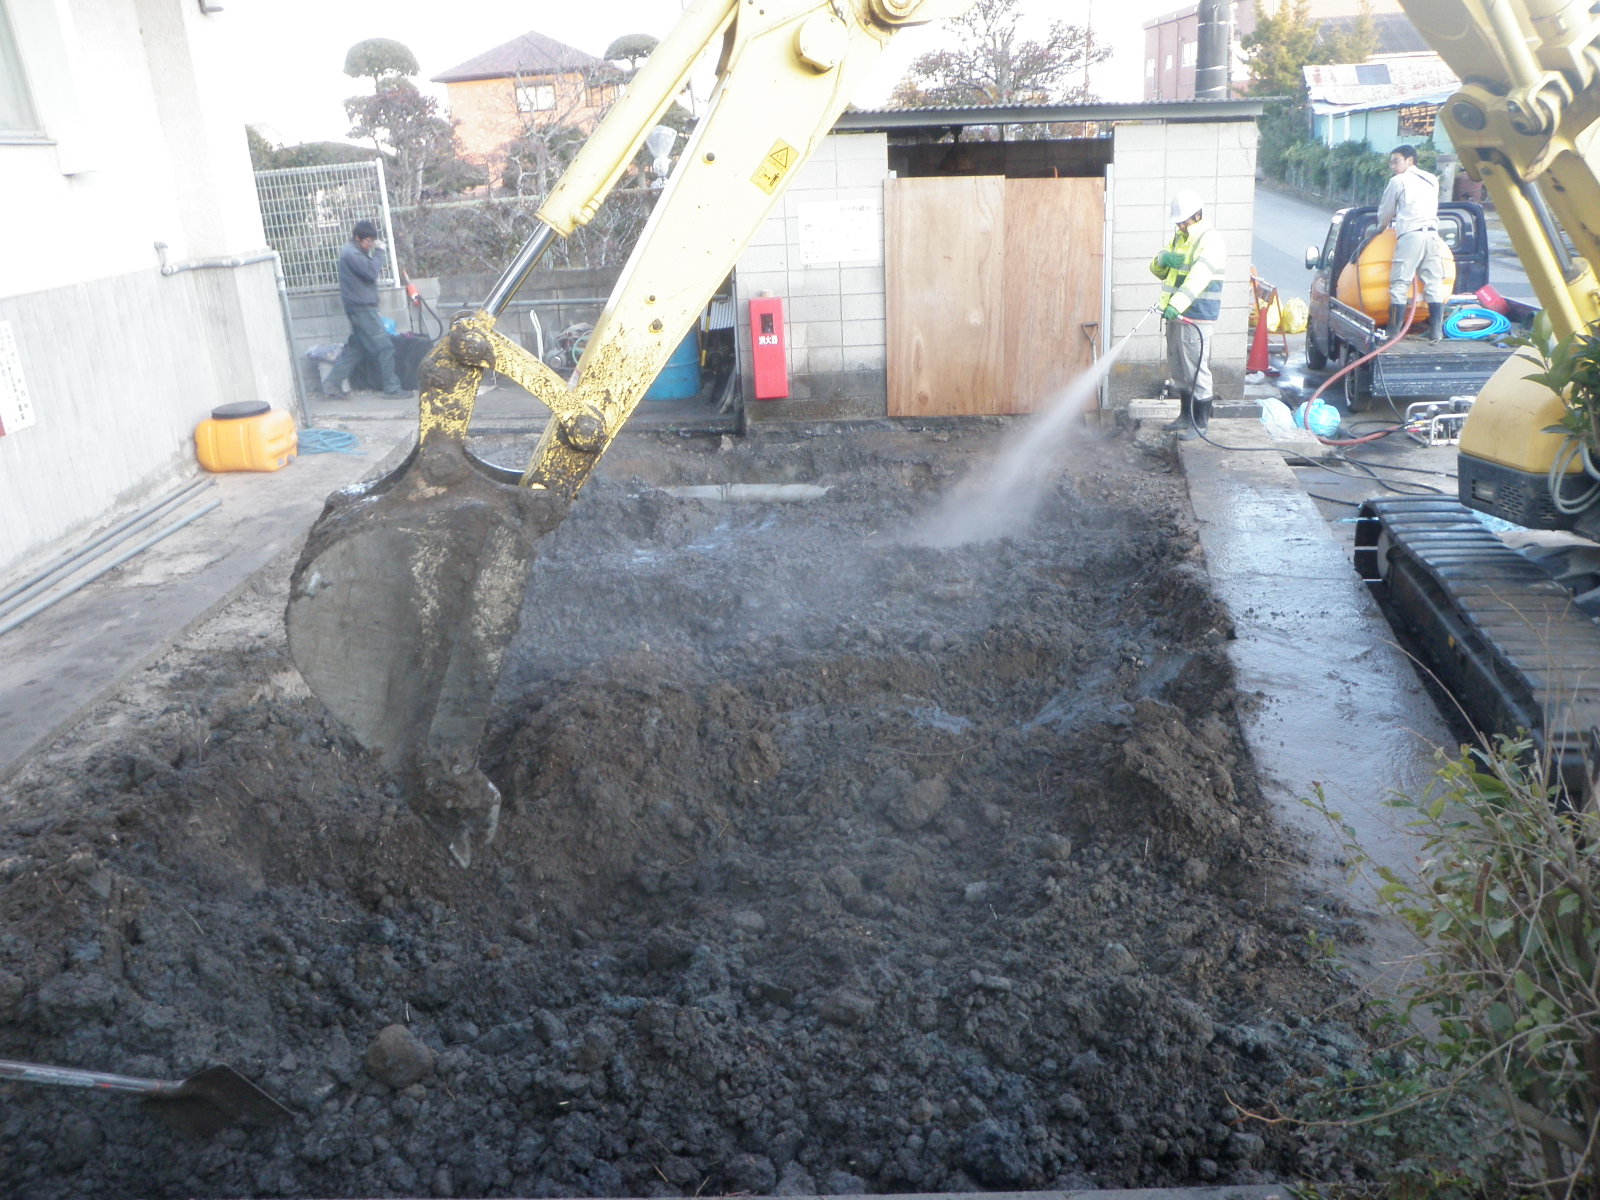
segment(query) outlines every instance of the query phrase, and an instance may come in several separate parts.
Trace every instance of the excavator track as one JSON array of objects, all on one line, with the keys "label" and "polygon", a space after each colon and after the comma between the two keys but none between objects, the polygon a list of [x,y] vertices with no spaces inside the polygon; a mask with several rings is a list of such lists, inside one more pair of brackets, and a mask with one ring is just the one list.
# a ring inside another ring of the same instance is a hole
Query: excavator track
[{"label": "excavator track", "polygon": [[1586,796],[1590,789],[1589,766],[1600,739],[1600,624],[1575,606],[1572,594],[1535,561],[1507,545],[1469,511],[1451,499],[1410,497],[1368,500],[1359,511],[1354,565],[1376,594],[1397,629],[1412,641],[1412,648],[1480,731],[1513,735],[1525,729],[1545,753],[1570,796]]}]

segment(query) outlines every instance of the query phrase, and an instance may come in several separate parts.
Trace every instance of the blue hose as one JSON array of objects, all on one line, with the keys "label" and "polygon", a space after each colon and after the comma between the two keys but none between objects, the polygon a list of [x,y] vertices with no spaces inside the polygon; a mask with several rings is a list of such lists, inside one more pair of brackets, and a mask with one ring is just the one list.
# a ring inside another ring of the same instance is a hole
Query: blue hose
[{"label": "blue hose", "polygon": [[358,444],[358,440],[354,434],[344,431],[310,428],[299,431],[298,440],[298,448],[301,453],[310,454],[330,452],[353,454],[361,454],[365,452],[355,448]]},{"label": "blue hose", "polygon": [[[1487,308],[1476,306],[1464,306],[1447,315],[1443,323],[1443,330],[1447,338],[1462,340],[1485,340],[1509,332],[1512,326],[1508,317]],[[1463,330],[1461,325],[1468,322],[1474,327]],[[1478,322],[1487,322],[1480,326]]]}]

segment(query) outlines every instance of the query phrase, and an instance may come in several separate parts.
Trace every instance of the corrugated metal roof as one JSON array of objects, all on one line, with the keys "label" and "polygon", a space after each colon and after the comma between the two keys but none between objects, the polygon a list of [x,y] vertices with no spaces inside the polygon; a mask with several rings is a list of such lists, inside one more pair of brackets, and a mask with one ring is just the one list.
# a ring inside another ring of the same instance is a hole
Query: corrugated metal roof
[{"label": "corrugated metal roof", "polygon": [[1355,105],[1394,103],[1399,98],[1415,93],[1439,89],[1455,90],[1459,85],[1457,77],[1438,56],[1430,54],[1380,62],[1308,65],[1302,70],[1311,102],[1344,108]]},{"label": "corrugated metal roof", "polygon": [[846,111],[836,123],[834,129],[860,131],[936,126],[940,127],[1149,120],[1254,120],[1265,110],[1262,99],[1212,100],[1074,104],[1021,104],[986,106],[904,108]]},{"label": "corrugated metal roof", "polygon": [[432,77],[433,82],[462,82],[471,80],[536,76],[588,70],[605,65],[603,60],[533,30]]},{"label": "corrugated metal roof", "polygon": [[1351,113],[1421,105],[1443,106],[1458,89],[1457,84],[1445,87],[1393,96],[1357,103],[1343,105],[1322,101],[1313,100],[1311,106],[1313,112],[1319,115]]}]

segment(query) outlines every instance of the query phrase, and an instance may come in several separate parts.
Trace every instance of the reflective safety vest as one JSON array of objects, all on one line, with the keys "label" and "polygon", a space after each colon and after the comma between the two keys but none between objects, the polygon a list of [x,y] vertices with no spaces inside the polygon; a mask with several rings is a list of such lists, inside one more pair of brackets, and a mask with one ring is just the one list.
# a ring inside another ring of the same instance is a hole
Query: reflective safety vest
[{"label": "reflective safety vest", "polygon": [[1220,316],[1221,298],[1226,262],[1226,253],[1222,235],[1202,217],[1184,230],[1177,230],[1162,252],[1175,251],[1184,256],[1184,266],[1168,271],[1159,266],[1159,255],[1151,260],[1150,271],[1164,282],[1161,304],[1172,308],[1193,320],[1214,321]]}]

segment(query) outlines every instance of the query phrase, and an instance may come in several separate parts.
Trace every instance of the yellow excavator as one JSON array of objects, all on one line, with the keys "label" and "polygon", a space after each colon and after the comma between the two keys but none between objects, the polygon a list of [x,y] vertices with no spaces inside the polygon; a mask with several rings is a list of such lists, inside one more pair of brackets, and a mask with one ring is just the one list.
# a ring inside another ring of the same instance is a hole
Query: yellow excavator
[{"label": "yellow excavator", "polygon": [[[419,440],[405,462],[382,479],[334,494],[314,527],[292,576],[286,623],[291,654],[310,688],[399,781],[409,803],[465,867],[494,838],[500,794],[477,767],[477,754],[504,655],[519,626],[530,564],[540,538],[560,523],[588,475],[815,146],[821,141],[897,31],[962,14],[974,0],[695,0],[640,70],[537,212],[541,225],[478,309],[458,314],[420,367]],[[595,327],[576,373],[564,379],[495,328],[496,320],[551,243],[591,220],[708,50],[719,49],[714,93]],[[489,465],[468,451],[467,436],[480,381],[491,370],[525,388],[553,413],[525,471]]]},{"label": "yellow excavator", "polygon": [[[1569,406],[1560,393],[1529,377],[1545,370],[1537,355],[1526,349],[1508,359],[1477,396],[1460,436],[1456,501],[1404,499],[1371,501],[1363,509],[1357,531],[1357,566],[1379,593],[1392,620],[1414,639],[1428,668],[1444,683],[1480,730],[1493,733],[1530,732],[1571,791],[1585,793],[1600,745],[1600,457],[1575,434],[1558,428]],[[1413,24],[1462,81],[1440,113],[1464,169],[1485,186],[1557,339],[1595,329],[1600,313],[1595,265],[1600,263],[1600,7],[1587,0],[1400,0]],[[1466,509],[1484,512],[1534,534],[1516,540],[1558,544],[1523,553]]]}]

